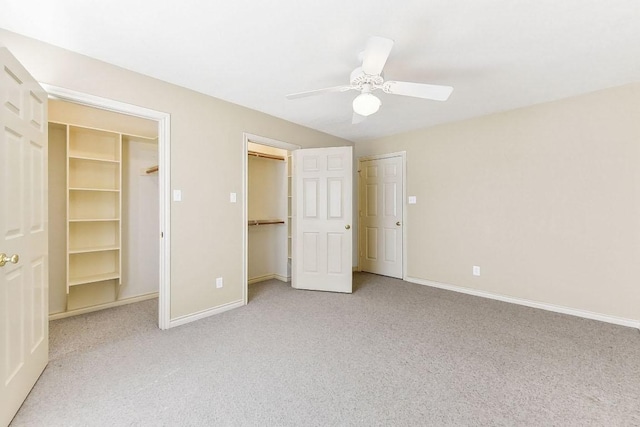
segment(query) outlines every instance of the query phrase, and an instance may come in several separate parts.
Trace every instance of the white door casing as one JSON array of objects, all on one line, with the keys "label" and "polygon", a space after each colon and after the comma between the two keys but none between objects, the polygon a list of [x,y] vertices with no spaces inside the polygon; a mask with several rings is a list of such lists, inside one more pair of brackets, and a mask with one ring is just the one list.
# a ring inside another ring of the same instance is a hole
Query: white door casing
[{"label": "white door casing", "polygon": [[2,66],[0,81],[0,183],[0,252],[9,256],[18,255],[19,259],[8,262],[0,268],[0,368],[2,382],[0,386],[0,425],[8,425],[48,362],[48,247],[47,174],[48,142],[47,111],[47,94],[5,47],[0,49],[0,62]]},{"label": "white door casing", "polygon": [[401,154],[375,158],[360,159],[359,164],[359,269],[364,271],[396,278],[403,278],[403,201],[404,197],[403,180],[404,173],[403,168],[404,159]]},{"label": "white door casing", "polygon": [[292,287],[299,289],[352,293],[352,147],[332,147],[331,148],[301,149],[293,152],[293,191],[294,197],[292,257]]}]

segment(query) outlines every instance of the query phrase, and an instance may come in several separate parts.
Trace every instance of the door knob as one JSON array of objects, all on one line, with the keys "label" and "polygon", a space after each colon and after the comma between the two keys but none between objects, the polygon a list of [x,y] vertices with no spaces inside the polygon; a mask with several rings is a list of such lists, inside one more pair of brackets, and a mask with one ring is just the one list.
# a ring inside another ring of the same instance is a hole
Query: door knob
[{"label": "door knob", "polygon": [[15,254],[10,257],[9,257],[4,253],[0,253],[0,267],[3,267],[7,262],[15,264],[17,264],[19,260],[19,255]]},{"label": "door knob", "polygon": [[401,222],[399,221],[397,222],[396,223],[397,226],[401,226]]},{"label": "door knob", "polygon": [[350,225],[346,224],[348,225],[345,225],[345,229],[349,230],[351,228]]}]

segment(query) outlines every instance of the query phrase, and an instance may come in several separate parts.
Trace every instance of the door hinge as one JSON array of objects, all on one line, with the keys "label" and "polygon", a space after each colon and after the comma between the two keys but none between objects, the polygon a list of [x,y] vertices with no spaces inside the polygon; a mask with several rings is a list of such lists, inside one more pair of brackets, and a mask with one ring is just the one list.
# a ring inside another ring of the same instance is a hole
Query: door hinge
[{"label": "door hinge", "polygon": [[161,234],[161,238],[165,237],[164,236],[164,233],[163,232],[159,233]]}]

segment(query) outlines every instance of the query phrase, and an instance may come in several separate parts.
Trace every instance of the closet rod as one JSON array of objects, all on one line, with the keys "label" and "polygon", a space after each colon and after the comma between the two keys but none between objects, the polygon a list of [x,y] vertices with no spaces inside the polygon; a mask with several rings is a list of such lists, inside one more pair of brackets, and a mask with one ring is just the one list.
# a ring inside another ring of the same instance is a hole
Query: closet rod
[{"label": "closet rod", "polygon": [[285,220],[249,220],[248,222],[248,226],[266,225],[277,224],[285,224]]},{"label": "closet rod", "polygon": [[274,155],[256,152],[254,151],[248,151],[248,155],[250,156],[261,157],[263,158],[276,160],[285,161],[285,158],[281,156]]}]

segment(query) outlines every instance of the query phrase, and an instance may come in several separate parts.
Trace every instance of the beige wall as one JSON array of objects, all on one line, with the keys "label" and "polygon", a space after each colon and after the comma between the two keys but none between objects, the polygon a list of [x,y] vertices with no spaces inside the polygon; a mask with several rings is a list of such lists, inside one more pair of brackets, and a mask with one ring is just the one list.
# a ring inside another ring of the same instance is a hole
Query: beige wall
[{"label": "beige wall", "polygon": [[[183,201],[172,203],[171,317],[175,318],[241,300],[243,291],[242,274],[242,232],[245,226],[242,221],[242,203],[229,204],[229,192],[236,192],[241,200],[242,190],[243,131],[307,147],[349,145],[350,142],[321,133],[254,111],[126,70],[5,31],[0,29],[0,44],[6,45],[31,73],[41,82],[169,113],[171,114],[171,187],[182,190]],[[224,277],[225,288],[215,289],[215,277]]]},{"label": "beige wall", "polygon": [[[407,276],[498,294],[636,320],[640,319],[640,84],[633,84],[559,101],[466,121],[356,144],[356,157],[407,150],[407,194],[417,196],[417,205],[407,205]],[[472,276],[472,265],[481,266],[481,277]]]}]

